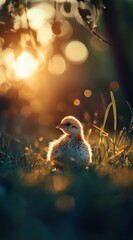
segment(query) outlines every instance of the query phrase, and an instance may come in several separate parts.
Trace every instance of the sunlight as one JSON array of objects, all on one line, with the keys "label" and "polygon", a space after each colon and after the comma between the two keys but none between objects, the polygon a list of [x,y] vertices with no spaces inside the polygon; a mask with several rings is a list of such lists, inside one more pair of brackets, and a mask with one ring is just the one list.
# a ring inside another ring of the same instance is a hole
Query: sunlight
[{"label": "sunlight", "polygon": [[46,21],[54,17],[55,13],[54,7],[51,5],[47,3],[43,3],[45,4],[38,4],[37,6],[33,7],[32,8],[28,10],[28,17],[29,23],[31,28],[36,30],[40,28],[44,25]]},{"label": "sunlight", "polygon": [[[31,28],[36,30],[37,29],[38,29],[43,26],[43,25],[45,21],[43,14],[43,10],[35,8],[33,8],[29,10],[28,13],[29,24]],[[37,22],[36,20],[37,18]]]},{"label": "sunlight", "polygon": [[14,70],[17,77],[19,78],[26,79],[24,78],[29,78],[37,69],[39,64],[37,60],[38,59],[35,59],[33,55],[25,51],[23,51],[21,55],[17,58],[17,60],[13,65]]},{"label": "sunlight", "polygon": [[6,82],[7,80],[6,73],[5,75],[5,70],[3,66],[0,66],[0,85]]},{"label": "sunlight", "polygon": [[37,39],[39,43],[41,43],[42,46],[45,46],[51,43],[54,38],[53,31],[52,33],[51,25],[48,23],[46,23],[42,28],[38,29],[37,34]]},{"label": "sunlight", "polygon": [[57,54],[56,54],[49,60],[48,65],[48,71],[53,74],[58,75],[63,74],[65,72],[66,68],[66,63],[64,59],[61,55]]}]

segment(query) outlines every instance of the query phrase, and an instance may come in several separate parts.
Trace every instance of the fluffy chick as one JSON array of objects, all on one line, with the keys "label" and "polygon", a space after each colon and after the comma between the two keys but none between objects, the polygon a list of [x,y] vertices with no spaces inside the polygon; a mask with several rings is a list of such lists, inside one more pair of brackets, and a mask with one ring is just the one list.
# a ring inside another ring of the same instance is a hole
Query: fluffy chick
[{"label": "fluffy chick", "polygon": [[66,116],[56,128],[59,128],[64,134],[57,140],[55,140],[49,144],[49,149],[47,155],[47,160],[50,160],[54,162],[56,167],[58,167],[62,165],[66,167],[72,168],[76,166],[82,167],[84,168],[89,165],[88,164],[92,162],[92,155],[91,148],[87,141],[85,140],[84,136],[83,127],[79,120],[72,116]]}]

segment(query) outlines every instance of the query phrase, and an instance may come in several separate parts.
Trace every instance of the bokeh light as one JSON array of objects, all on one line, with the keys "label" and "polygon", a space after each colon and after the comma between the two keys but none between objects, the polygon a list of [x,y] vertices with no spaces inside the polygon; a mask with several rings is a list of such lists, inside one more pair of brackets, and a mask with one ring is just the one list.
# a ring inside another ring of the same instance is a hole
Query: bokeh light
[{"label": "bokeh light", "polygon": [[52,182],[51,189],[52,191],[57,192],[63,191],[69,186],[69,182],[67,178],[64,176],[53,176],[52,178]]},{"label": "bokeh light", "polygon": [[51,26],[49,23],[46,23],[43,27],[39,28],[37,32],[37,39],[39,43],[43,46],[45,46],[49,44],[50,44],[51,41],[54,40],[54,36],[52,31]]},{"label": "bokeh light", "polygon": [[45,137],[40,136],[42,137],[39,137],[39,142],[43,142],[44,138]]},{"label": "bokeh light", "polygon": [[52,74],[59,75],[64,73],[66,69],[66,63],[64,59],[61,55],[57,54],[55,54],[48,62],[48,71]]},{"label": "bokeh light", "polygon": [[91,90],[87,89],[84,91],[85,98],[86,97],[91,97],[92,93]]},{"label": "bokeh light", "polygon": [[63,212],[71,210],[74,206],[75,205],[75,201],[74,197],[73,197],[70,195],[64,195],[60,197],[56,200],[55,204],[56,208],[57,208],[61,211],[65,211]]},{"label": "bokeh light", "polygon": [[86,110],[84,113],[84,121],[86,121],[86,122],[90,121],[90,115]]},{"label": "bokeh light", "polygon": [[73,103],[75,106],[79,106],[80,104],[80,100],[79,99],[75,99]]},{"label": "bokeh light", "polygon": [[18,78],[23,78],[21,79],[29,78],[37,69],[39,64],[37,59],[33,58],[35,57],[29,53],[25,51],[23,51],[21,55],[17,58],[17,60],[13,65],[15,73]]},{"label": "bokeh light", "polygon": [[[70,18],[74,17],[75,11],[77,11],[78,3],[76,0],[72,0],[74,1],[71,1],[71,5],[70,12],[66,12],[64,8],[64,4],[61,5],[60,10],[63,16]],[[64,2],[66,2],[65,0]]]},{"label": "bokeh light", "polygon": [[2,75],[1,76],[3,75],[3,80],[5,80],[5,83],[9,80],[13,81],[16,80],[14,74],[15,76],[13,66],[15,59],[13,49],[9,48],[5,49],[5,50],[0,52],[0,65],[3,69],[5,71],[2,71]]},{"label": "bokeh light", "polygon": [[28,18],[30,26],[33,29],[38,29],[42,27],[43,27],[44,23],[48,20],[54,17],[55,13],[55,9],[54,8],[51,4],[46,3],[43,3],[39,4],[37,6],[33,7],[32,8],[28,10]]},{"label": "bokeh light", "polygon": [[43,14],[43,10],[39,8],[35,7],[33,9],[32,7],[29,11],[28,9],[28,14],[29,24],[31,28],[36,30],[37,29],[38,29],[43,26],[44,22],[45,24],[45,19]]},{"label": "bokeh light", "polygon": [[117,92],[118,91],[120,87],[118,82],[116,81],[112,81],[109,86],[110,90],[115,91],[113,92]]},{"label": "bokeh light", "polygon": [[94,112],[94,116],[97,117],[98,117],[98,112]]},{"label": "bokeh light", "polygon": [[86,46],[81,42],[76,40],[72,41],[69,42],[65,45],[64,50],[65,55],[69,61],[79,64],[80,64],[86,61],[88,57],[89,53],[88,55],[88,50]]},{"label": "bokeh light", "polygon": [[6,82],[7,77],[6,79],[6,77],[5,70],[3,66],[0,66],[0,85],[5,82]]},{"label": "bokeh light", "polygon": [[97,120],[93,120],[93,124],[96,125],[97,124]]}]

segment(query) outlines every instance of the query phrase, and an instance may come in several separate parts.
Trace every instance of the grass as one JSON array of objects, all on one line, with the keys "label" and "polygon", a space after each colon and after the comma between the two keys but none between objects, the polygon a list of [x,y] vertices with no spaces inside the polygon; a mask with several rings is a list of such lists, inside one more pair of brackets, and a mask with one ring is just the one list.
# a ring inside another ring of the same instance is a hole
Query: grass
[{"label": "grass", "polygon": [[[133,120],[133,113],[131,108],[129,104],[128,105],[130,109],[131,113],[131,119],[130,124],[128,128],[123,127],[123,129],[119,131],[117,131],[117,110],[115,98],[113,92],[110,92],[111,98],[111,102],[107,107],[105,114],[103,123],[101,127],[102,128],[98,128],[95,124],[94,127],[97,131],[99,135],[97,145],[95,142],[93,158],[93,163],[102,165],[107,164],[112,165],[114,168],[119,167],[127,167],[132,168],[133,166],[133,144],[132,140]],[[105,128],[108,117],[109,111],[111,110],[111,106],[113,110],[113,118],[114,122],[113,127],[113,134],[111,135],[107,132],[106,132]]]},{"label": "grass", "polygon": [[[87,239],[94,240],[105,239],[109,240],[120,239],[133,239],[133,232],[132,228],[133,216],[133,154],[132,131],[133,113],[131,108],[128,104],[131,114],[131,121],[128,128],[124,128],[120,131],[117,130],[117,115],[116,102],[113,94],[111,91],[111,101],[106,110],[103,123],[101,127],[93,125],[93,129],[89,130],[88,134],[93,150],[93,163],[88,170],[83,170],[79,172],[73,171],[66,171],[62,174],[57,174],[52,172],[53,166],[51,163],[46,161],[46,150],[43,137],[36,140],[33,145],[26,146],[21,153],[17,148],[20,140],[16,139],[16,152],[14,156],[10,150],[10,138],[3,132],[1,132],[0,139],[0,212],[0,235],[2,240],[34,240],[55,239],[59,240],[70,239],[74,240]],[[106,131],[106,126],[109,112],[113,109],[113,133],[111,134]]]}]

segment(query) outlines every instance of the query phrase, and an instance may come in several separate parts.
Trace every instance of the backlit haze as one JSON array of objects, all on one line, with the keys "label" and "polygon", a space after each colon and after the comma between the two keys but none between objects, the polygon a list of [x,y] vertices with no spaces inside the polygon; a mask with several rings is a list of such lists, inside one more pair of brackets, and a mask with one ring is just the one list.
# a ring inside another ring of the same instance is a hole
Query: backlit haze
[{"label": "backlit haze", "polygon": [[[25,29],[31,28],[36,34],[36,40],[28,33],[21,34],[21,38],[19,43],[21,50],[18,55],[16,53],[18,46],[15,46],[15,49],[9,46],[5,49],[2,48],[4,39],[0,37],[0,90],[1,104],[0,108],[1,116],[1,121],[4,126],[15,135],[23,133],[27,134],[31,137],[35,134],[42,135],[42,131],[47,138],[51,138],[49,131],[50,129],[54,130],[57,122],[63,117],[71,114],[83,121],[89,127],[95,124],[101,124],[107,104],[110,100],[109,90],[115,91],[116,95],[121,95],[120,86],[118,82],[114,66],[112,65],[112,56],[109,46],[102,42],[97,38],[84,26],[81,18],[78,12],[77,4],[77,0],[70,0],[71,4],[71,8],[70,12],[66,12],[62,0],[56,1],[56,9],[53,1],[34,1],[28,1],[30,7],[20,15],[12,13],[14,31],[17,31],[22,28]],[[57,35],[52,28],[53,21],[60,22],[60,31]],[[31,42],[34,47],[34,52],[25,48],[27,42]],[[120,122],[124,122],[124,117],[121,110],[120,117]],[[0,0],[0,8],[2,9],[5,0]],[[107,74],[110,68],[111,64],[111,75]],[[99,25],[104,26],[102,20]]]}]

